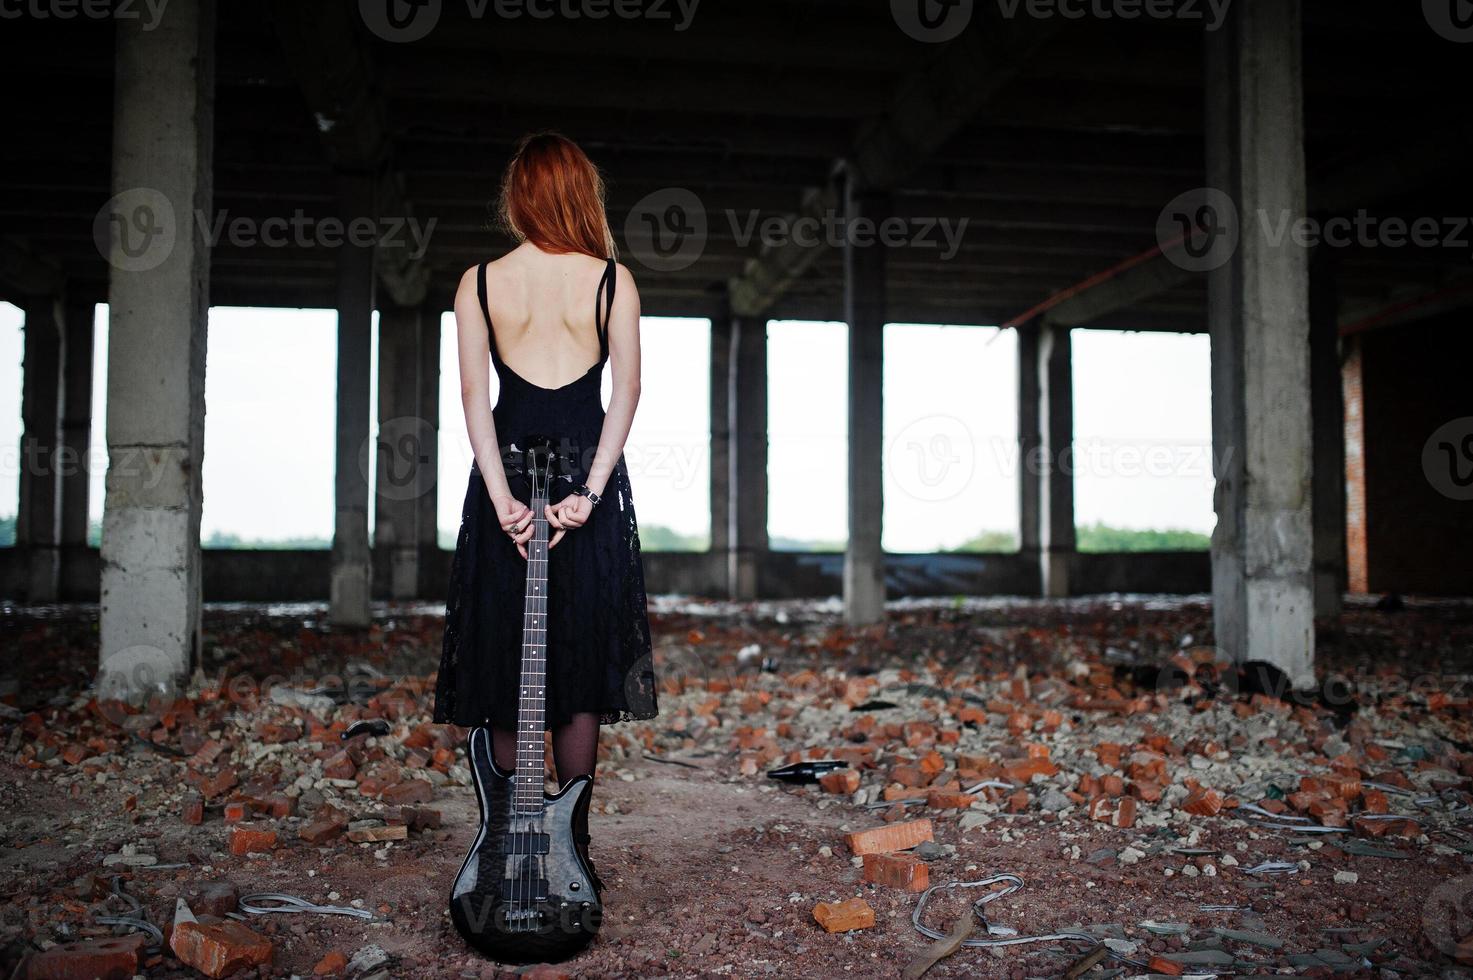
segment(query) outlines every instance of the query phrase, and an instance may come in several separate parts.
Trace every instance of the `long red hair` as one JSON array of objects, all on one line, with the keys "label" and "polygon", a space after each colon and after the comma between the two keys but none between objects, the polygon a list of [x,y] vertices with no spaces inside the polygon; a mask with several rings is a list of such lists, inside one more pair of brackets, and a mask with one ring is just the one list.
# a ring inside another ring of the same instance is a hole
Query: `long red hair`
[{"label": "long red hair", "polygon": [[541,132],[522,137],[503,176],[499,204],[500,217],[506,228],[518,241],[529,241],[545,251],[557,253],[583,253],[601,259],[615,256],[615,247],[605,208],[605,184],[595,165],[577,144],[556,132]]}]

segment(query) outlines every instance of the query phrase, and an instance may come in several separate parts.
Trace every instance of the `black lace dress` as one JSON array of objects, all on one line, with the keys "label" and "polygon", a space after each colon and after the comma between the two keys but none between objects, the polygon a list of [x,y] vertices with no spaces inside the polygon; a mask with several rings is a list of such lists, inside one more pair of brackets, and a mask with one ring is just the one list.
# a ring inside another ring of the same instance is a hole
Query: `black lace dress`
[{"label": "black lace dress", "polygon": [[[657,702],[638,531],[627,469],[622,455],[586,525],[568,532],[548,554],[547,674],[545,720],[549,729],[561,726],[575,713],[596,712],[602,724],[655,717]],[[433,715],[435,722],[515,730],[527,564],[500,525],[478,467],[472,465],[450,577],[443,648]],[[613,299],[616,266],[611,258],[594,300],[601,358],[581,378],[553,390],[527,382],[499,359],[487,301],[485,263],[478,270],[478,292],[487,327],[492,361],[500,380],[500,394],[492,415],[502,450],[526,446],[529,435],[546,435],[570,458],[571,481],[553,480],[549,496],[553,504],[585,480],[602,428],[601,374],[608,355],[607,322]],[[530,501],[531,486],[523,474],[508,470],[510,492],[524,504]]]}]

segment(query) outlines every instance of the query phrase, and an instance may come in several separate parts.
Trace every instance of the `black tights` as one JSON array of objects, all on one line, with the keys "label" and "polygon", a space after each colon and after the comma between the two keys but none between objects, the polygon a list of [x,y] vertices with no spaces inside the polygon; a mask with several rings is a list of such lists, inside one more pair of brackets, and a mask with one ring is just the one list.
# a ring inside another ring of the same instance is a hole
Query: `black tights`
[{"label": "black tights", "polygon": [[[580,775],[594,776],[599,734],[599,716],[594,713],[575,713],[567,724],[554,728],[552,732],[553,752],[557,778],[560,786]],[[493,752],[497,767],[504,772],[513,772],[515,768],[516,750],[516,733],[511,730],[492,728]]]}]

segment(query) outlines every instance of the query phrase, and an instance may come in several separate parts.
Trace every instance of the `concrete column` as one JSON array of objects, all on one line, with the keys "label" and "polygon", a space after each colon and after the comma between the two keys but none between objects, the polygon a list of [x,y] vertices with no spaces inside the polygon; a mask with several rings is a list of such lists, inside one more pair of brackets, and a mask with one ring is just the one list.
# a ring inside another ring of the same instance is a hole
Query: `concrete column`
[{"label": "concrete column", "polygon": [[1027,323],[1017,330],[1017,414],[1019,519],[1018,536],[1020,553],[1039,562],[1040,567],[1042,468],[1041,460],[1039,332],[1038,323]]},{"label": "concrete column", "polygon": [[213,206],[215,3],[211,0],[176,0],[156,25],[121,19],[116,22],[112,189],[115,195],[104,217],[110,266],[107,417],[108,467],[102,541],[99,692],[103,698],[141,699],[151,692],[169,693],[190,670],[200,643],[200,525],[205,371],[210,253],[197,213],[209,214]]},{"label": "concrete column", "polygon": [[[370,621],[371,563],[367,520],[369,463],[363,454],[370,442],[370,400],[372,315],[375,305],[375,248],[345,242],[337,248],[337,302],[338,318],[335,503],[334,537],[332,546],[329,620],[337,626],[366,627]],[[374,215],[373,179],[364,173],[339,175],[339,200],[345,223]]]},{"label": "concrete column", "polygon": [[[848,327],[848,533],[843,576],[844,618],[853,625],[880,622],[884,615],[885,584],[882,542],[884,453],[883,434],[883,337],[887,315],[885,246],[873,239],[859,245],[851,234],[844,245],[845,317]],[[889,196],[861,191],[850,184],[846,192],[846,214],[852,229],[862,221],[877,226],[890,214]]]},{"label": "concrete column", "polygon": [[1072,385],[1072,349],[1070,329],[1044,321],[1038,333],[1038,428],[1040,441],[1039,538],[1041,593],[1047,597],[1068,597],[1071,593],[1070,570],[1077,549],[1074,510],[1074,467]]},{"label": "concrete column", "polygon": [[1343,595],[1347,587],[1346,542],[1345,430],[1340,347],[1338,331],[1338,271],[1333,250],[1321,243],[1311,255],[1309,289],[1311,402],[1313,457],[1312,469],[1314,574],[1314,601],[1316,618],[1333,618],[1341,615]]},{"label": "concrete column", "polygon": [[438,382],[438,362],[433,375],[426,377],[423,349],[432,333],[438,359],[438,319],[433,311],[423,308],[388,305],[380,312],[378,378],[378,434],[375,444],[376,479],[374,549],[381,556],[385,580],[377,591],[396,599],[411,599],[419,596],[425,496],[433,496],[437,474],[436,425],[421,414],[425,406],[424,385]]},{"label": "concrete column", "polygon": [[730,437],[731,432],[729,380],[732,360],[732,316],[725,298],[711,319],[710,344],[709,464],[710,548],[712,555],[724,557],[717,572],[723,579],[714,585],[718,592],[730,591],[725,577],[729,571],[725,557],[730,549],[730,532],[731,484],[729,480],[731,462]]},{"label": "concrete column", "polygon": [[1260,230],[1259,216],[1294,218],[1306,214],[1302,108],[1300,0],[1242,0],[1232,6],[1226,25],[1207,36],[1207,182],[1236,202],[1242,235],[1229,260],[1209,273],[1216,524],[1212,545],[1215,637],[1217,645],[1236,660],[1269,660],[1296,685],[1313,684],[1313,539],[1311,513],[1311,433],[1308,274],[1306,253],[1289,235],[1275,245]]},{"label": "concrete column", "polygon": [[88,547],[91,452],[90,440],[93,404],[94,336],[95,304],[89,300],[84,302],[68,302],[65,314],[64,398],[62,415],[61,502],[60,542],[62,551],[62,591],[64,595],[77,589],[77,576],[71,573]]},{"label": "concrete column", "polygon": [[768,549],[767,520],[768,491],[767,468],[767,323],[761,316],[731,319],[728,388],[730,447],[729,467],[728,594],[733,599],[753,599],[759,595],[759,562]]},{"label": "concrete column", "polygon": [[63,367],[65,346],[62,303],[59,297],[39,297],[25,304],[22,394],[22,422],[21,459],[16,542],[23,550],[27,561],[26,600],[32,603],[51,603],[58,599],[60,567],[61,417],[64,395]]},{"label": "concrete column", "polygon": [[427,595],[428,563],[438,561],[438,442],[440,422],[440,387],[441,327],[443,311],[431,308],[427,310],[418,345],[419,371],[419,406],[417,414],[432,437],[427,440],[428,468],[428,486],[418,497],[418,516],[416,524],[419,548],[419,584],[416,594],[420,598]]}]

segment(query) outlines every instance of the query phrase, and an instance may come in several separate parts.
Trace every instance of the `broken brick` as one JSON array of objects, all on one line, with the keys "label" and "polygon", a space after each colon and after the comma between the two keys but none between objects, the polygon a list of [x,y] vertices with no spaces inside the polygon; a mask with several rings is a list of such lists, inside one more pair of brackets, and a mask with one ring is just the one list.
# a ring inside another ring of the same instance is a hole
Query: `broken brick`
[{"label": "broken brick", "polygon": [[407,839],[409,832],[408,826],[400,824],[356,828],[347,832],[347,838],[354,843],[381,842]]},{"label": "broken brick", "polygon": [[915,820],[849,833],[846,840],[852,854],[857,856],[906,850],[924,841],[934,840],[931,821],[927,817]]},{"label": "broken brick", "polygon": [[340,751],[323,762],[323,777],[331,779],[354,779],[357,774],[357,767],[353,762],[346,751]]},{"label": "broken brick", "polygon": [[923,891],[929,884],[929,873],[927,864],[915,855],[907,853],[871,853],[863,856],[863,879],[867,881],[907,891]]},{"label": "broken brick", "polygon": [[1180,807],[1185,812],[1200,816],[1214,816],[1223,808],[1223,796],[1217,790],[1199,788],[1190,794]]},{"label": "broken brick", "polygon": [[212,978],[222,978],[247,969],[268,965],[272,962],[274,951],[272,942],[238,922],[226,921],[216,924],[207,924],[186,921],[175,924],[170,939],[170,947],[181,962]]},{"label": "broken brick", "polygon": [[829,933],[844,932],[873,927],[875,923],[874,911],[864,899],[856,897],[843,902],[819,903],[813,908],[813,915],[816,922]]},{"label": "broken brick", "polygon": [[204,804],[203,799],[198,793],[190,793],[185,798],[181,813],[181,818],[185,824],[198,826],[203,823],[204,815]]},{"label": "broken brick", "polygon": [[313,968],[313,976],[329,976],[342,973],[347,969],[348,959],[342,952],[334,950],[324,955]]},{"label": "broken brick", "polygon": [[317,810],[310,822],[302,826],[298,832],[301,839],[313,844],[319,844],[342,835],[346,830],[349,822],[347,814],[329,805],[324,805]]},{"label": "broken brick", "polygon": [[135,934],[125,937],[85,940],[57,945],[32,956],[18,974],[31,980],[76,980],[80,978],[100,978],[104,980],[129,980],[140,972],[140,959],[145,941],[144,935]]},{"label": "broken brick", "polygon": [[1124,829],[1128,829],[1134,826],[1137,815],[1137,804],[1134,798],[1126,796],[1121,798],[1112,822],[1113,826]]},{"label": "broken brick", "polygon": [[1185,971],[1185,965],[1158,955],[1152,955],[1148,961],[1147,970],[1153,973],[1171,976],[1182,976]]},{"label": "broken brick", "polygon": [[955,791],[931,789],[926,796],[928,806],[937,809],[967,809],[976,801],[976,797],[966,793]]},{"label": "broken brick", "polygon": [[232,854],[241,855],[252,853],[263,853],[274,849],[277,844],[277,835],[275,831],[243,825],[238,825],[232,829],[230,840],[230,850]]},{"label": "broken brick", "polygon": [[819,778],[819,782],[824,792],[836,794],[850,794],[858,790],[860,783],[860,774],[853,769],[844,769],[824,774]]},{"label": "broken brick", "polygon": [[385,803],[394,804],[411,804],[430,803],[433,798],[433,786],[426,780],[411,779],[388,787],[383,790],[381,797]]}]

